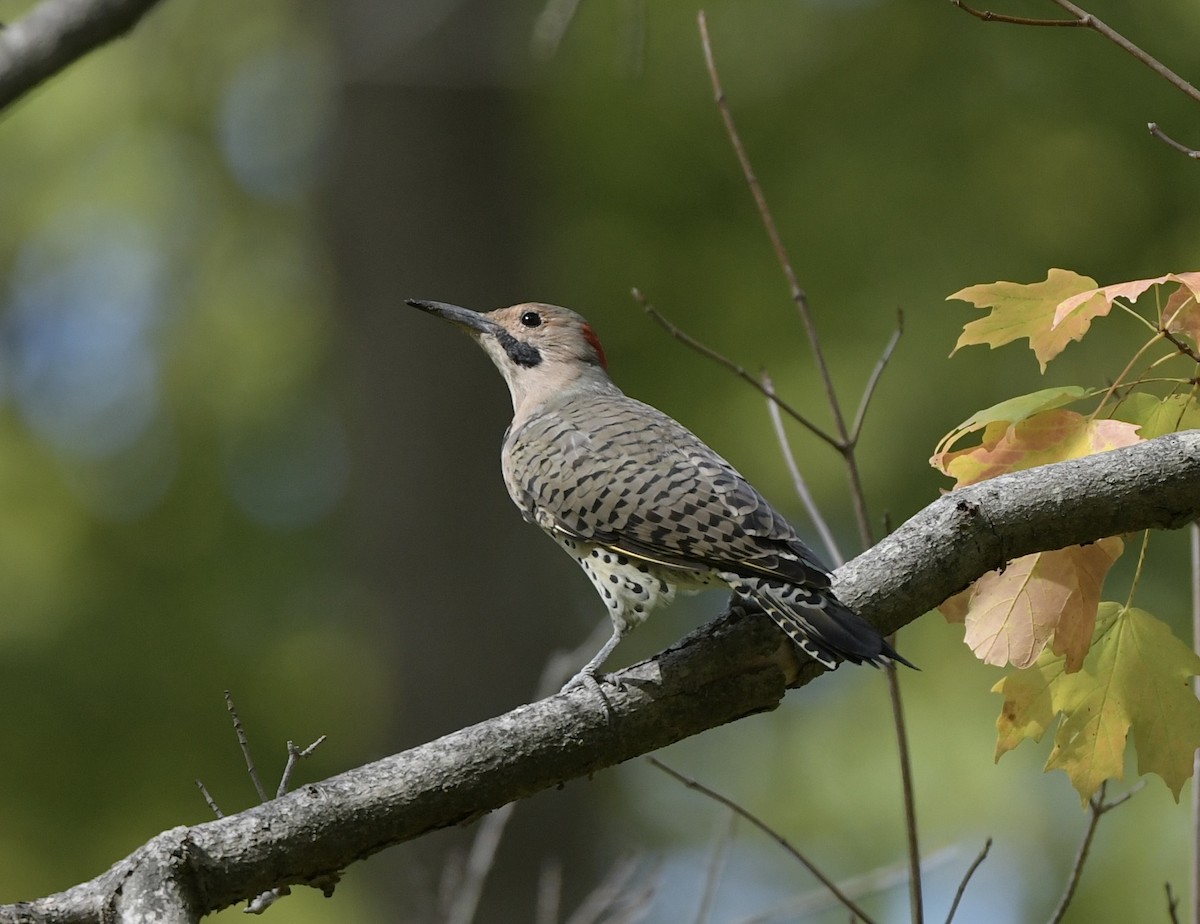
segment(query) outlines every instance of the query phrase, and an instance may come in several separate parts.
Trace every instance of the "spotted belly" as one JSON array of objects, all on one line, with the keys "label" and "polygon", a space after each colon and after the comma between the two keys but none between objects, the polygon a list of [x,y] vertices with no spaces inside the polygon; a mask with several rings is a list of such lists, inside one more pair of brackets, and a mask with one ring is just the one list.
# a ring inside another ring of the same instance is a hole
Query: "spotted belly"
[{"label": "spotted belly", "polygon": [[656,607],[671,603],[677,593],[692,593],[711,586],[724,586],[724,582],[714,575],[663,566],[617,552],[605,547],[565,537],[555,537],[558,542],[579,564],[603,600],[615,625],[622,628],[631,628],[643,622]]}]

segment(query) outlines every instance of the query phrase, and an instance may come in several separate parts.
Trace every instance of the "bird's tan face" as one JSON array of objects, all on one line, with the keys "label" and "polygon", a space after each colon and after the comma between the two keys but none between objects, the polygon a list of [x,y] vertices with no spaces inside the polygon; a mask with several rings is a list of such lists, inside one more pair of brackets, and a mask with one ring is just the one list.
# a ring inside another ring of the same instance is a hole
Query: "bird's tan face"
[{"label": "bird's tan face", "polygon": [[540,303],[525,303],[484,313],[436,302],[409,301],[409,304],[454,323],[479,343],[503,375],[510,389],[515,410],[519,411],[526,402],[541,404],[579,383],[610,383],[603,349],[594,331],[582,317],[569,309]]},{"label": "bird's tan face", "polygon": [[599,340],[590,325],[579,315],[568,309],[540,303],[523,303],[484,314],[508,335],[497,334],[497,340],[512,361],[520,365],[546,363],[583,363],[607,368],[606,358]]}]

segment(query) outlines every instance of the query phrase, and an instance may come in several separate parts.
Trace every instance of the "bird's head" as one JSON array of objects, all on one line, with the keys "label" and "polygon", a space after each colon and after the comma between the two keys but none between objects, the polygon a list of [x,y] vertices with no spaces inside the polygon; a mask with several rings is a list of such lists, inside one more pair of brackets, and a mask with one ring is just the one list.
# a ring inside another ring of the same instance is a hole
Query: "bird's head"
[{"label": "bird's head", "polygon": [[615,388],[608,377],[606,357],[598,337],[585,319],[570,309],[539,303],[524,303],[488,312],[480,312],[440,302],[409,299],[407,304],[455,324],[478,342],[502,373],[509,387],[516,412],[527,402],[540,405],[570,390],[588,388],[606,390]]}]

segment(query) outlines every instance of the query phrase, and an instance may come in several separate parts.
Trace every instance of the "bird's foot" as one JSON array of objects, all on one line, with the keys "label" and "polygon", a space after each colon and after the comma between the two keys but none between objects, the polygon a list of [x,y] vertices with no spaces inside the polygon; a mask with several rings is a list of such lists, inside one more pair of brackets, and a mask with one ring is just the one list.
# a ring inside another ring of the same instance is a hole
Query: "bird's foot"
[{"label": "bird's foot", "polygon": [[625,684],[617,675],[604,673],[594,669],[585,668],[576,674],[561,688],[560,693],[567,693],[577,689],[584,688],[604,698],[604,689],[605,685],[621,690],[625,688]]}]

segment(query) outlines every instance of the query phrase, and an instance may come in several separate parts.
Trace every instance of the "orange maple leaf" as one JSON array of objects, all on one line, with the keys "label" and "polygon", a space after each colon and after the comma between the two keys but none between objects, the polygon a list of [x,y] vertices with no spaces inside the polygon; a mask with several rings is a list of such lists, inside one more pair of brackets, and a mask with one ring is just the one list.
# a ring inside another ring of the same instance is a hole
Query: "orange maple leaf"
[{"label": "orange maple leaf", "polygon": [[1065,671],[1078,671],[1090,646],[1104,577],[1123,550],[1123,541],[1113,536],[1087,546],[1076,546],[1024,556],[1009,563],[1004,569],[989,572],[973,583],[963,609],[961,594],[951,599],[950,613],[965,623],[965,641],[981,661],[997,666],[1012,665],[1022,669],[1033,664],[1051,640],[1055,654],[1065,655]]},{"label": "orange maple leaf", "polygon": [[[1163,311],[1163,323],[1169,323],[1171,300],[1180,295],[1180,305],[1190,297],[1193,307],[1200,291],[1200,273],[1167,274],[1159,277],[1125,282],[1083,291],[1066,298],[1056,308],[1052,326],[1056,328],[1069,319],[1078,311],[1091,312],[1091,316],[1107,315],[1117,298],[1133,303],[1150,288],[1170,282],[1178,283],[1168,300],[1167,310]],[[1094,301],[1099,296],[1105,303],[1102,310],[1096,311]]]},{"label": "orange maple leaf", "polygon": [[1200,347],[1200,273],[1179,273],[1176,278],[1181,282],[1168,297],[1162,313],[1162,324],[1164,329],[1171,332],[1186,335]]},{"label": "orange maple leaf", "polygon": [[942,451],[930,461],[944,473],[956,479],[956,489],[1010,472],[1083,456],[1140,442],[1136,424],[1110,419],[1092,419],[1068,410],[1054,409],[1041,412],[1013,424],[1002,421],[990,422],[984,430],[980,446],[954,451]]}]

